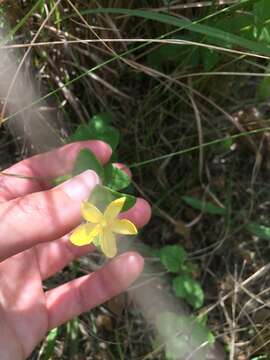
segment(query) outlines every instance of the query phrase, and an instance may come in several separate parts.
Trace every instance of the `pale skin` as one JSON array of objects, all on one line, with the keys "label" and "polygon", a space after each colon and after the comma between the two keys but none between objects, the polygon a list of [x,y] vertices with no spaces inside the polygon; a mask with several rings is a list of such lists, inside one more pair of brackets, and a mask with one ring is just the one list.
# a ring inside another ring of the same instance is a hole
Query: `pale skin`
[{"label": "pale skin", "polygon": [[[68,239],[68,235],[81,221],[80,204],[84,197],[88,196],[99,180],[96,174],[92,172],[80,175],[72,182],[52,189],[49,179],[66,173],[71,170],[75,159],[80,149],[85,148],[91,149],[103,164],[111,157],[111,148],[101,141],[86,141],[67,145],[59,149],[27,159],[7,169],[6,173],[26,175],[37,179],[23,179],[11,176],[0,176],[0,183],[0,352],[1,360],[22,360],[27,358],[49,330],[102,303],[125,290],[137,279],[143,268],[143,259],[135,252],[127,252],[110,260],[99,270],[47,291],[43,287],[42,282],[55,274],[73,260],[94,250],[94,246],[75,247]],[[146,201],[139,198],[133,208],[120,216],[132,221],[137,227],[142,227],[149,221],[151,214],[150,207]]]}]

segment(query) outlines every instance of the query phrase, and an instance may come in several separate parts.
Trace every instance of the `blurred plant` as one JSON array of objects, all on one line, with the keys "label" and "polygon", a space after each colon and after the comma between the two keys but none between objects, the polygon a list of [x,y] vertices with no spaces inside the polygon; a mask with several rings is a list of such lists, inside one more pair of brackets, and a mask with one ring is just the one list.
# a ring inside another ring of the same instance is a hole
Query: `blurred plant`
[{"label": "blurred plant", "polygon": [[[158,332],[158,336],[155,343],[155,349],[165,344],[165,355],[168,360],[184,359],[194,353],[195,359],[204,359],[210,347],[215,341],[214,336],[207,327],[207,318],[198,316],[180,315],[169,312],[163,312],[157,316],[156,323]],[[193,275],[196,271],[196,265],[189,261],[185,249],[180,245],[168,245],[158,249],[148,249],[148,254],[159,258],[160,262],[165,269],[170,273],[170,277],[172,289],[176,297],[184,299],[193,309],[197,310],[203,306],[204,300],[204,293],[200,283],[193,278]]]},{"label": "blurred plant", "polygon": [[165,312],[157,316],[156,324],[159,332],[159,336],[156,340],[156,346],[165,345],[165,354],[167,360],[174,360],[185,359],[190,356],[195,359],[205,359],[208,351],[215,340],[214,336],[206,326],[206,318],[202,318],[185,315],[180,315],[170,312]]}]

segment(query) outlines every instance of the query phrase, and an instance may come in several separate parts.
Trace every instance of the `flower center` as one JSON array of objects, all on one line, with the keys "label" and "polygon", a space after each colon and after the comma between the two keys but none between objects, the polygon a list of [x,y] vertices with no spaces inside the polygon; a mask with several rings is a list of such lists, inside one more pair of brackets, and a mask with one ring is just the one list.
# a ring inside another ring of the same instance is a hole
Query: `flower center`
[{"label": "flower center", "polygon": [[100,225],[103,227],[107,227],[107,223],[106,219],[103,218],[100,222]]}]

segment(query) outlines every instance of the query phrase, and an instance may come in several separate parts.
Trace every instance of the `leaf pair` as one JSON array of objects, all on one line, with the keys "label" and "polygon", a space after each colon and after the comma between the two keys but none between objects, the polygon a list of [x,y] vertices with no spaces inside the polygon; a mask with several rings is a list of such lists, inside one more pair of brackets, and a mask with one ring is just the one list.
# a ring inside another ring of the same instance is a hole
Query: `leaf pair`
[{"label": "leaf pair", "polygon": [[176,245],[168,245],[159,250],[158,254],[161,262],[168,271],[175,274],[180,274],[173,278],[172,284],[174,293],[177,297],[185,299],[194,309],[198,309],[203,305],[204,301],[204,294],[202,289],[199,283],[193,279],[190,275],[194,267],[191,263],[187,261],[187,254],[183,247]]}]

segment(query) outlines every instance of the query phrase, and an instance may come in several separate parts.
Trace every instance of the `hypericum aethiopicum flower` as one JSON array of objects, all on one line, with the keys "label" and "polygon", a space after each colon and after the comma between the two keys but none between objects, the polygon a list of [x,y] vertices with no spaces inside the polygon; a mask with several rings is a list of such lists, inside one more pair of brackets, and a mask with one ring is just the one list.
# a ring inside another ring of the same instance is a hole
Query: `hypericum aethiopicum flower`
[{"label": "hypericum aethiopicum flower", "polygon": [[107,207],[103,214],[98,208],[89,202],[82,202],[81,209],[82,215],[86,223],[79,225],[73,232],[70,237],[70,241],[75,245],[80,246],[86,245],[92,243],[96,237],[99,237],[98,242],[103,252],[107,257],[111,257],[115,256],[117,252],[116,239],[115,234],[133,235],[137,234],[136,226],[130,221],[126,219],[118,220],[118,216],[122,209],[125,202],[126,198],[122,197],[111,202]]}]

